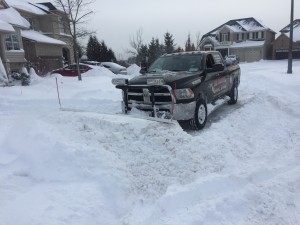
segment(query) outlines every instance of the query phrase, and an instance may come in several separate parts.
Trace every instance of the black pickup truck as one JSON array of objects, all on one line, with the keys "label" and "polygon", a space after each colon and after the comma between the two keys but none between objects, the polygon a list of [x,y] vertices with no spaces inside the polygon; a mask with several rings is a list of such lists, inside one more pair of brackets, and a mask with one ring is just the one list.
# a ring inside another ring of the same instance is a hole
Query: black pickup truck
[{"label": "black pickup truck", "polygon": [[213,104],[218,100],[227,96],[228,104],[236,104],[238,97],[238,88],[240,81],[240,68],[237,64],[226,67],[225,63],[219,52],[215,51],[199,51],[195,52],[184,52],[164,55],[160,57],[147,69],[141,69],[142,75],[135,77],[131,80],[119,78],[111,80],[116,87],[123,90],[122,111],[127,114],[133,107],[141,110],[150,112],[149,116],[176,120],[181,124],[188,124],[190,128],[198,130],[205,126],[207,118],[207,104]]}]

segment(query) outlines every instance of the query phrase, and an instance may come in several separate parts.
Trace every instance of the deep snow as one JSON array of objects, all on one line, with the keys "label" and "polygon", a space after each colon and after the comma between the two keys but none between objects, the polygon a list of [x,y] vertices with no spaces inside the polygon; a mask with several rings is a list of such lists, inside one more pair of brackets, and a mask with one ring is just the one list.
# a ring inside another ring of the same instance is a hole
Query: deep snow
[{"label": "deep snow", "polygon": [[[241,64],[242,74],[238,103],[234,106],[224,105],[211,114],[206,128],[201,131],[184,131],[177,123],[171,124],[160,123],[121,115],[120,102],[122,93],[111,84],[112,73],[104,68],[91,71],[83,75],[83,81],[58,75],[35,80],[29,88],[20,86],[0,88],[0,225],[87,225],[164,225],[197,225],[201,224],[210,225],[255,225],[293,225],[300,224],[300,61],[294,61],[293,75],[286,75],[287,61],[262,61],[255,63]],[[59,109],[56,88],[56,77],[58,81],[63,110]]]}]

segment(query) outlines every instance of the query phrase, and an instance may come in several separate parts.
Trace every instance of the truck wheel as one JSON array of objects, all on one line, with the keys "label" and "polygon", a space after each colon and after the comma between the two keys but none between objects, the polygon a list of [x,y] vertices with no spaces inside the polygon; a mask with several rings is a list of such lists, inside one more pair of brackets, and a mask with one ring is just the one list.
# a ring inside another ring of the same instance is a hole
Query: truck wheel
[{"label": "truck wheel", "polygon": [[195,130],[199,130],[205,127],[205,126],[207,119],[207,107],[206,103],[204,99],[199,99],[197,102],[195,111],[194,116],[194,118],[190,120],[190,127]]},{"label": "truck wheel", "polygon": [[230,105],[236,104],[236,103],[238,99],[238,88],[236,84],[234,84],[229,94],[230,100],[228,102],[229,106]]}]

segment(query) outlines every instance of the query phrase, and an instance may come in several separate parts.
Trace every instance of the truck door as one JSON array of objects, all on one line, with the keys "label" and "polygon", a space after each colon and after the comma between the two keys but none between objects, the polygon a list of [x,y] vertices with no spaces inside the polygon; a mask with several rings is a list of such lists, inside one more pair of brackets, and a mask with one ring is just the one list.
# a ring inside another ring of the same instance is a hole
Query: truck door
[{"label": "truck door", "polygon": [[227,69],[226,68],[223,60],[222,57],[219,52],[214,52],[212,54],[215,64],[222,64],[224,67],[223,71],[219,71],[217,75],[216,82],[216,92],[218,92],[218,95],[222,95],[226,94],[229,90],[228,89],[230,86],[230,76]]},{"label": "truck door", "polygon": [[224,81],[221,74],[224,71],[218,71],[214,70],[214,66],[216,63],[214,58],[212,54],[208,54],[206,57],[205,61],[206,65],[206,77],[205,79],[207,91],[207,99],[208,103],[212,102],[215,99],[219,97],[222,93],[222,84]]}]

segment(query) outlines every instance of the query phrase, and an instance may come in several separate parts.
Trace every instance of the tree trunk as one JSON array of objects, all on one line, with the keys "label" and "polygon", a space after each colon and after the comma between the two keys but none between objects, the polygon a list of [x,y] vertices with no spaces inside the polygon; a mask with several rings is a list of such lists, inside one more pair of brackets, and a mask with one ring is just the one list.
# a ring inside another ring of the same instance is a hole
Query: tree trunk
[{"label": "tree trunk", "polygon": [[78,52],[77,39],[76,29],[76,25],[77,24],[73,23],[74,36],[73,41],[73,45],[74,51],[75,61],[77,66],[77,70],[78,80],[81,81],[82,79],[81,72],[80,74],[79,61],[79,56]]}]

